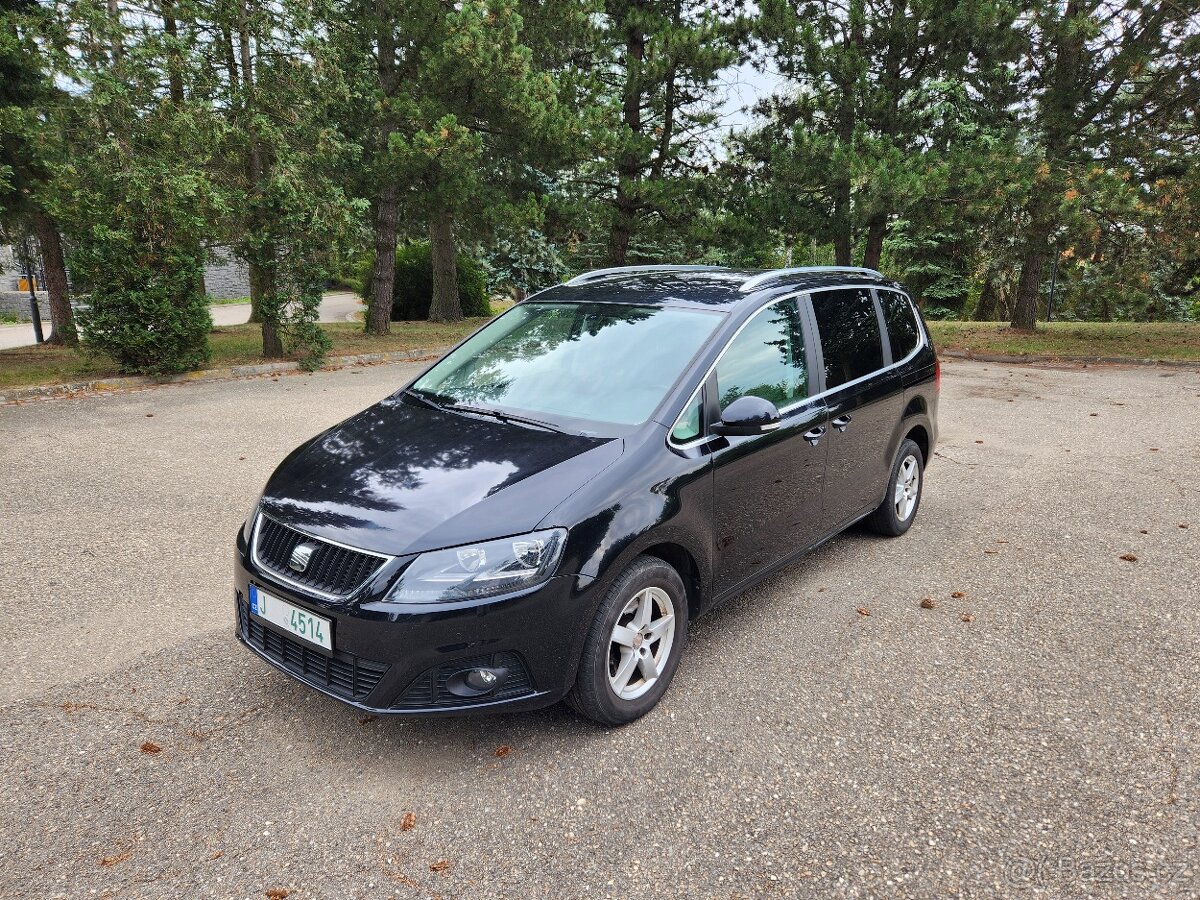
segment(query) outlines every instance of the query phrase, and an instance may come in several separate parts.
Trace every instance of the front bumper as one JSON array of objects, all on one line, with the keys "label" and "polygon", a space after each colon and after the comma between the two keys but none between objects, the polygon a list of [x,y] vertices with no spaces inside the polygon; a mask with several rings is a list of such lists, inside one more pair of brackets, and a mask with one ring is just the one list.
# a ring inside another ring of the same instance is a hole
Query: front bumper
[{"label": "front bumper", "polygon": [[[585,576],[557,576],[531,591],[463,604],[385,604],[369,599],[333,603],[310,597],[276,580],[254,566],[239,535],[234,570],[237,633],[239,640],[260,658],[320,692],[371,714],[421,716],[532,709],[556,703],[571,689],[593,607],[591,579]],[[332,621],[332,656],[248,612],[249,584]],[[483,666],[507,668],[510,675],[490,694],[480,698],[457,698],[446,689],[446,681],[457,671]]]}]

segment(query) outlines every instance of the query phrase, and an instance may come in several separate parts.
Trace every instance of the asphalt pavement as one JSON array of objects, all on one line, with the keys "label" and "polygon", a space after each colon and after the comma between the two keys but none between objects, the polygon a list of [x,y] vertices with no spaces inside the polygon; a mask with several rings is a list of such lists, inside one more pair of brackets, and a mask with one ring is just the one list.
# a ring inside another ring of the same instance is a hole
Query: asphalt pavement
[{"label": "asphalt pavement", "polygon": [[389,393],[414,370],[404,365],[191,385],[0,407],[0,579],[6,615],[0,634],[0,897],[297,898],[457,897],[1196,896],[1200,893],[1200,782],[1197,686],[1200,675],[1200,374],[1188,371],[1011,367],[958,361],[945,363],[940,444],[930,464],[917,524],[900,540],[850,531],[694,625],[682,666],[660,707],[623,730],[601,730],[561,707],[516,716],[408,721],[366,717],[273,671],[235,643],[230,570],[234,533],[273,466],[299,441]]}]

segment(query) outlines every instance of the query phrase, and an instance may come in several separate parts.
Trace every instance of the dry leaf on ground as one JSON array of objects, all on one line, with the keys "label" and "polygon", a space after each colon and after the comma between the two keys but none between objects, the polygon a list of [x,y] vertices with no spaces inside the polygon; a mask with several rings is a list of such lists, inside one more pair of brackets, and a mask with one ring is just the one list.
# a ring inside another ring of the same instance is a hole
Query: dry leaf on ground
[{"label": "dry leaf on ground", "polygon": [[404,814],[401,821],[401,831],[406,832],[413,830],[416,824],[416,814],[410,811]]},{"label": "dry leaf on ground", "polygon": [[140,745],[139,749],[143,754],[152,755],[161,752],[162,747],[151,741],[147,741]]},{"label": "dry leaf on ground", "polygon": [[920,602],[920,607],[924,609],[934,609],[936,605],[935,601],[930,597],[924,597]]}]

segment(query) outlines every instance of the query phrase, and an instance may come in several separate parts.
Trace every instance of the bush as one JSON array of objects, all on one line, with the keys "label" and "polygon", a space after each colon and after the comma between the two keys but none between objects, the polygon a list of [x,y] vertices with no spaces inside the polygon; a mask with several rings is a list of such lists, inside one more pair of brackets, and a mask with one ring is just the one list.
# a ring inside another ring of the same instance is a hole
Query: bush
[{"label": "bush", "polygon": [[[428,241],[400,245],[397,249],[391,320],[396,321],[428,320],[432,298],[432,252]],[[456,257],[459,292],[463,314],[467,317],[483,317],[493,315],[488,300],[486,273],[480,263],[460,252]],[[362,296],[368,299],[372,293],[373,256],[364,262],[361,270]]]},{"label": "bush", "polygon": [[[72,257],[72,275],[90,293],[90,305],[78,312],[86,349],[108,355],[118,362],[122,372],[163,377],[202,367],[210,358],[208,339],[213,324],[206,295],[202,291],[205,254],[200,244],[199,230],[189,227],[190,223],[162,215],[154,241],[147,240],[137,221],[118,221],[120,228],[97,226],[79,235]],[[131,202],[133,216],[147,209]],[[148,213],[142,222],[152,219]]]}]

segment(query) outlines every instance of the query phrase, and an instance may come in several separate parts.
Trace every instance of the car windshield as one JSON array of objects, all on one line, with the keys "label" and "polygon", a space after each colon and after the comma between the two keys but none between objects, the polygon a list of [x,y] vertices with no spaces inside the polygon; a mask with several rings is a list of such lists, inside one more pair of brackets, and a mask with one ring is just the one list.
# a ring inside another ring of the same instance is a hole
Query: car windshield
[{"label": "car windshield", "polygon": [[528,302],[519,304],[450,353],[411,387],[419,394],[438,403],[528,414],[530,418],[553,419],[561,417],[601,424],[629,426],[645,422],[720,321],[720,314],[707,311],[599,303],[567,304]]}]

